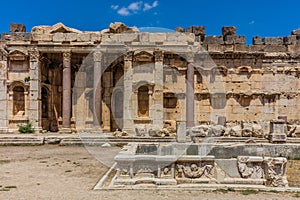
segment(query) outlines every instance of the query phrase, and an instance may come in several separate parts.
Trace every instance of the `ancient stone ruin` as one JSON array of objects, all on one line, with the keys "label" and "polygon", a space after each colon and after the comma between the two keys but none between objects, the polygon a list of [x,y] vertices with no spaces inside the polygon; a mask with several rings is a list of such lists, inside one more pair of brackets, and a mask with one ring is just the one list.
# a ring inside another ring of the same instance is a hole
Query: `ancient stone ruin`
[{"label": "ancient stone ruin", "polygon": [[193,26],[186,28],[177,28],[176,32],[164,33],[156,33],[140,32],[136,27],[129,27],[121,23],[112,23],[109,28],[102,31],[93,32],[76,30],[59,23],[52,26],[37,26],[32,28],[31,32],[26,32],[26,26],[19,24],[11,24],[10,33],[2,33],[0,47],[1,86],[0,91],[0,130],[4,133],[17,131],[17,125],[31,122],[36,132],[44,131],[55,131],[68,132],[100,130],[104,132],[122,131],[117,136],[160,137],[175,136],[177,121],[186,121],[188,130],[194,138],[211,135],[218,136],[267,137],[274,142],[283,142],[288,137],[299,137],[299,115],[298,108],[300,104],[299,87],[300,61],[300,29],[294,30],[289,36],[268,38],[254,37],[252,45],[246,45],[245,37],[236,33],[236,28],[232,26],[222,27],[222,35],[216,36],[205,35],[205,26]]}]

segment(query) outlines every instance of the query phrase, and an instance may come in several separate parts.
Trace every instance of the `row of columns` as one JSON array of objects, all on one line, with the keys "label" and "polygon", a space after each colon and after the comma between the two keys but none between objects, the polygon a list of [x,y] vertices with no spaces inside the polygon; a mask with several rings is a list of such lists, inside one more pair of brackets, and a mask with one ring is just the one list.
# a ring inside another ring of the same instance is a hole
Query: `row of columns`
[{"label": "row of columns", "polygon": [[[30,93],[36,95],[30,96],[30,114],[32,119],[41,119],[41,92],[39,91],[41,87],[41,71],[39,65],[39,55],[37,51],[32,51],[30,54],[30,77],[34,77],[31,80]],[[67,132],[71,131],[70,126],[72,103],[71,98],[71,52],[63,52],[63,88],[62,131]],[[124,93],[123,126],[124,130],[128,131],[132,130],[133,125],[132,120],[130,103],[132,91],[132,74],[133,54],[129,53],[124,56]],[[163,119],[163,52],[159,51],[155,51],[155,75],[154,77],[155,81],[154,96],[155,105],[159,107],[156,108],[156,114],[153,123],[158,125],[162,125]],[[94,93],[93,97],[94,107],[93,120],[94,126],[100,128],[102,116],[102,102],[101,87],[102,65],[101,67],[102,56],[101,52],[96,51],[94,54]],[[194,124],[194,70],[193,57],[190,56],[188,60],[186,91],[186,115],[187,127],[192,127]],[[36,127],[41,127],[41,120],[34,120],[36,124],[32,124]]]},{"label": "row of columns", "polygon": [[[62,112],[63,110],[62,119],[62,131],[65,132],[69,132],[72,130],[70,129],[71,123],[70,121],[71,117],[72,104],[71,97],[72,99],[71,86],[71,52],[64,52],[63,55],[63,107]],[[102,94],[101,87],[102,68],[101,64],[102,58],[102,53],[97,51],[93,53],[94,65],[94,72],[93,79],[94,77],[93,98],[93,124],[95,129],[99,129],[101,127],[102,121],[101,122],[102,116],[102,97],[101,92]]]}]

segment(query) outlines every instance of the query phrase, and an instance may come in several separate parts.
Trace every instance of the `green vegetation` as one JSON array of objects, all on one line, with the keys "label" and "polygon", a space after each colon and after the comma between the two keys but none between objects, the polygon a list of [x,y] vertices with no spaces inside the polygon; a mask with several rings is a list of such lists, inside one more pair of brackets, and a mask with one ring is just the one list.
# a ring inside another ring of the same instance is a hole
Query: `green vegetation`
[{"label": "green vegetation", "polygon": [[29,76],[27,77],[24,78],[25,83],[30,81],[30,77]]},{"label": "green vegetation", "polygon": [[256,190],[244,190],[240,192],[242,193],[241,194],[245,195],[256,194],[260,191]]},{"label": "green vegetation", "polygon": [[16,186],[5,186],[4,188],[10,189],[14,189],[18,187]]},{"label": "green vegetation", "polygon": [[19,132],[25,134],[29,133],[33,133],[34,132],[34,128],[32,127],[31,123],[26,123],[28,124],[22,124],[18,125],[19,129],[18,130]]}]

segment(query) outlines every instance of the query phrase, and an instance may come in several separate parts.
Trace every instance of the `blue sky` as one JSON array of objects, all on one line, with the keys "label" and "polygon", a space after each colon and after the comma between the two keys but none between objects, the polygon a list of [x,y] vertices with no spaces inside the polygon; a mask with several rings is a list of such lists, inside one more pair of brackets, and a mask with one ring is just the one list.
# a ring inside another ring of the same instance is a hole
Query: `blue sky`
[{"label": "blue sky", "polygon": [[25,24],[29,32],[34,25],[52,25],[58,22],[61,22],[68,26],[82,30],[89,30],[94,31],[101,30],[108,27],[110,22],[120,21],[130,26],[145,27],[161,27],[174,30],[178,26],[186,27],[193,25],[205,25],[207,35],[220,35],[222,26],[229,25],[233,25],[237,27],[237,35],[246,35],[248,44],[252,42],[252,37],[257,35],[266,36],[282,36],[289,35],[292,30],[300,27],[300,1],[296,0],[287,0],[283,1],[273,0],[263,0],[241,1],[243,0],[225,1],[218,0],[212,1],[190,0],[183,1],[177,0],[145,0],[141,1],[135,0],[87,0],[83,1],[61,0],[44,1],[40,0],[24,1],[15,0],[13,1],[2,1],[1,4],[2,9],[0,15],[0,32],[9,32],[9,22]]}]

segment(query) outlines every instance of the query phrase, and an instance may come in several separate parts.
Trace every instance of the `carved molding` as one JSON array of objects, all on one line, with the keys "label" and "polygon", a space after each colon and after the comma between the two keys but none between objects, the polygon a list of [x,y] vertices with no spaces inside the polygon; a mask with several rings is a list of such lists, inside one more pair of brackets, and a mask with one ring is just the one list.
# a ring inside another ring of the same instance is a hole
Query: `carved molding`
[{"label": "carved molding", "polygon": [[124,54],[124,62],[132,62],[133,60],[133,53],[131,52],[127,52],[129,53]]},{"label": "carved molding", "polygon": [[71,62],[71,52],[63,52],[63,62]]},{"label": "carved molding", "polygon": [[94,62],[101,62],[102,60],[102,54],[103,56],[102,52],[98,51],[95,51],[93,54]]},{"label": "carved molding", "polygon": [[178,178],[200,178],[204,176],[204,177],[208,178],[213,175],[213,170],[214,166],[210,164],[206,163],[202,166],[199,165],[201,164],[192,163],[189,163],[185,164],[177,164],[176,169],[176,173]]},{"label": "carved molding", "polygon": [[154,51],[155,58],[155,62],[163,62],[164,58],[164,52],[162,51]]},{"label": "carved molding", "polygon": [[40,56],[39,52],[36,50],[29,50],[28,52],[30,59],[31,62],[37,62],[39,60]]}]

